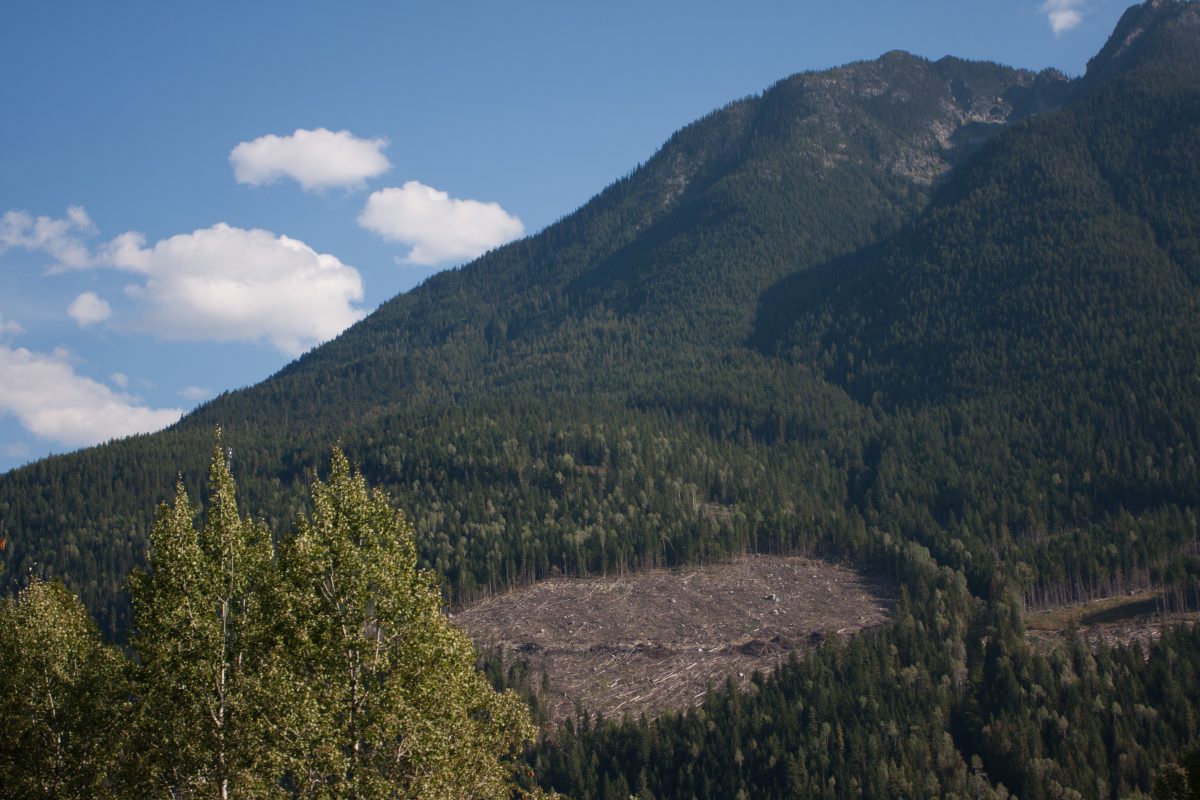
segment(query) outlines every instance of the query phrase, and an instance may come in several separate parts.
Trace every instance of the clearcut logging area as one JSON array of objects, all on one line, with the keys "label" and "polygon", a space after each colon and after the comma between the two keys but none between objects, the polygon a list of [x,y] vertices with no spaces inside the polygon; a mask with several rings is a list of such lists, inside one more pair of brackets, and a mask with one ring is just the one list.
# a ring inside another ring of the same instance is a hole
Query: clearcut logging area
[{"label": "clearcut logging area", "polygon": [[1098,599],[1026,614],[1026,639],[1045,653],[1070,641],[1071,636],[1078,635],[1093,646],[1103,645],[1107,647],[1128,646],[1137,642],[1148,655],[1150,644],[1160,638],[1164,629],[1176,625],[1194,625],[1200,617],[1200,612],[1173,609],[1171,595],[1158,589],[1146,589],[1124,595]]},{"label": "clearcut logging area", "polygon": [[729,677],[744,686],[755,670],[768,672],[790,653],[815,646],[832,636],[848,636],[886,623],[892,602],[879,583],[847,567],[802,557],[747,556],[732,563],[679,570],[663,570],[605,579],[553,579],[483,601],[453,617],[480,647],[499,648],[506,662],[526,659],[535,688],[547,682],[538,699],[554,725],[574,714],[576,703],[607,716],[654,714],[698,704],[710,686],[719,686]]}]

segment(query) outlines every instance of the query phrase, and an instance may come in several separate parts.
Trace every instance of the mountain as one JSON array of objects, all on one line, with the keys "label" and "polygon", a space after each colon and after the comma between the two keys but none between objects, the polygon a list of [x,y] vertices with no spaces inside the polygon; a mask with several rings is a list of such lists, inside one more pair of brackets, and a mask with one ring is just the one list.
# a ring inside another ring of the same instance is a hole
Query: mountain
[{"label": "mountain", "polygon": [[170,496],[178,474],[196,497],[215,426],[222,426],[245,503],[279,530],[298,514],[311,469],[337,440],[373,483],[389,489],[414,518],[423,563],[440,571],[451,603],[549,576],[599,574],[720,559],[744,552],[802,552],[848,560],[900,585],[895,622],[880,633],[826,645],[748,690],[714,690],[701,709],[649,723],[582,720],[543,742],[530,761],[547,783],[576,796],[845,796],[1116,797],[1148,792],[1156,772],[1200,737],[1200,633],[1179,629],[1151,649],[1090,647],[1077,636],[1047,655],[1027,643],[1026,611],[1145,589],[1167,611],[1200,608],[1200,2],[1151,1],[1130,9],[1082,78],[903,53],[789,78],[683,128],[644,164],[547,230],[432,278],[257,386],[214,399],[168,430],[38,462],[0,477],[0,530],[9,538],[5,574],[16,583],[29,571],[61,576],[116,637],[129,623],[121,581],[142,558],[153,504]]},{"label": "mountain", "polygon": [[[431,279],[257,386],[220,396],[166,431],[35,463],[0,477],[0,529],[8,533],[7,573],[14,581],[31,569],[64,577],[113,633],[124,626],[123,575],[142,559],[152,505],[170,496],[177,474],[196,491],[214,426],[224,426],[249,503],[280,528],[298,512],[307,471],[336,439],[419,520],[425,561],[443,572],[455,599],[552,574],[601,572],[820,542],[855,553],[872,525],[924,543],[983,590],[993,569],[963,556],[1003,548],[1005,560],[1032,564],[1035,583],[1062,579],[1061,552],[1042,553],[1053,531],[1077,538],[1086,552],[1116,516],[1173,513],[1196,503],[1194,408],[1184,399],[1194,378],[1196,241],[1194,4],[1166,2],[1131,8],[1081,80],[947,58],[933,63],[901,52],[827,71],[796,75],[682,129],[646,163],[549,229]],[[1090,585],[1171,555],[1165,541],[1146,554],[1087,559]]]},{"label": "mountain", "polygon": [[[1193,399],[1200,380],[1200,201],[1200,93],[1200,10],[1193,4],[1151,3],[1128,11],[1064,109],[1025,121],[991,142],[945,181],[918,222],[878,246],[788,277],[763,294],[754,340],[762,351],[814,369],[862,403],[877,406],[902,424],[883,437],[870,491],[881,510],[901,488],[938,522],[912,534],[939,549],[975,542],[1001,548],[1010,559],[1037,558],[1039,574],[1066,573],[1075,559],[1109,564],[1092,573],[1145,566],[1194,535],[1194,510],[1200,498],[1197,445],[1200,411]],[[1122,541],[1116,516],[1184,515],[1160,546]],[[1009,547],[1012,536],[1038,544],[1038,556]],[[912,484],[914,447],[925,460],[922,479]],[[1081,535],[1087,538],[1068,545],[1053,540]]]},{"label": "mountain", "polygon": [[[996,132],[1033,112],[1059,105],[1070,87],[1063,77],[947,58],[935,63],[896,51],[873,61],[787,78],[760,95],[733,103],[678,132],[650,161],[550,228],[427,281],[260,385],[213,400],[167,431],[40,462],[0,477],[0,526],[10,537],[7,574],[15,579],[30,569],[63,576],[113,632],[124,626],[123,575],[141,559],[151,507],[170,495],[178,472],[195,490],[214,426],[224,426],[249,502],[279,527],[295,516],[306,471],[339,438],[377,481],[396,491],[425,529],[425,558],[446,574],[457,597],[562,570],[575,573],[681,561],[750,547],[757,508],[747,508],[720,525],[694,511],[695,497],[733,507],[756,494],[767,451],[721,452],[739,442],[804,438],[822,461],[850,459],[823,440],[869,429],[865,411],[838,387],[745,348],[759,296],[783,277],[872,245],[910,223],[925,206],[936,181]],[[821,465],[823,483],[843,482],[839,463]],[[843,504],[844,497],[813,491],[813,505]],[[772,500],[792,493],[790,465]],[[697,448],[709,463],[690,464]],[[674,485],[690,487],[684,503]]]}]

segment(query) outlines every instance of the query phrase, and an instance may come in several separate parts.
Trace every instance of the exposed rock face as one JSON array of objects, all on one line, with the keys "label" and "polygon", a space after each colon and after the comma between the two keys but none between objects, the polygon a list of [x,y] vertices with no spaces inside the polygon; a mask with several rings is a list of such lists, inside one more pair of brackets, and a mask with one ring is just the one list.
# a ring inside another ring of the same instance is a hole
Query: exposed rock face
[{"label": "exposed rock face", "polygon": [[1197,34],[1200,30],[1200,4],[1193,1],[1171,0],[1149,0],[1142,5],[1129,8],[1122,17],[1104,47],[1088,62],[1085,83],[1092,84],[1103,82],[1122,72],[1169,56],[1180,49],[1194,49]]},{"label": "exposed rock face", "polygon": [[954,165],[966,153],[1010,123],[1041,110],[1058,106],[1066,96],[1067,78],[1057,71],[1032,72],[949,58],[933,62],[895,50],[872,62],[862,62],[823,72],[799,74],[776,85],[762,97],[759,127],[791,138],[800,152],[813,160],[815,169],[823,173],[845,163],[872,164],[892,173],[927,184]]},{"label": "exposed rock face", "polygon": [[[816,176],[827,177],[842,164],[875,165],[891,173],[927,184],[1008,124],[1032,114],[1059,107],[1068,95],[1069,79],[1053,68],[1039,73],[947,57],[935,62],[901,51],[892,51],[876,59],[823,71],[801,73],[782,80],[759,96],[736,101],[685,128],[670,139],[637,178],[639,185],[658,197],[652,208],[667,211],[693,191],[700,191],[724,172],[783,139],[790,143],[792,155],[809,160]],[[779,171],[764,164],[757,175],[766,180],[782,180]]]}]

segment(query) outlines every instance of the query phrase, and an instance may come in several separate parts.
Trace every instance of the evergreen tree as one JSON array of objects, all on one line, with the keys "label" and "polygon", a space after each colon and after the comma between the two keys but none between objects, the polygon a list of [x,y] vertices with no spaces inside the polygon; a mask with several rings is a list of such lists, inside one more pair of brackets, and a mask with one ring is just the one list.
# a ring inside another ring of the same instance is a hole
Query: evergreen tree
[{"label": "evergreen tree", "polygon": [[1153,797],[1157,800],[1197,800],[1200,796],[1200,749],[1189,752],[1179,763],[1168,766],[1155,780]]}]

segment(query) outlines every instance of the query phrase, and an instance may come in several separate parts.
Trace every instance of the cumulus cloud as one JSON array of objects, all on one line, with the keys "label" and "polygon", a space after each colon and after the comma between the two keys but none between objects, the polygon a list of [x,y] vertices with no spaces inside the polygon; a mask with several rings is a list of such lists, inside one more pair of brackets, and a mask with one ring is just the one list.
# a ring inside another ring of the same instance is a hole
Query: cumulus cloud
[{"label": "cumulus cloud", "polygon": [[1082,22],[1083,16],[1082,12],[1083,0],[1045,0],[1040,8],[1046,15],[1052,31],[1057,38],[1066,32],[1076,27]]},{"label": "cumulus cloud", "polygon": [[104,247],[104,263],[143,275],[144,282],[126,287],[126,294],[141,303],[145,310],[137,326],[162,337],[176,340],[239,341],[266,340],[287,355],[297,355],[315,344],[333,337],[365,315],[356,304],[363,299],[363,285],[359,272],[331,255],[318,253],[303,242],[259,229],[246,230],[220,223],[212,227],[163,239],[148,248],[143,235],[127,232]]},{"label": "cumulus cloud", "polygon": [[212,390],[206,387],[188,386],[176,392],[179,396],[191,401],[198,401],[206,399],[212,395]]},{"label": "cumulus cloud", "polygon": [[14,415],[23,427],[35,435],[67,446],[86,446],[121,437],[158,430],[178,420],[183,413],[180,409],[155,409],[146,406],[132,396],[117,392],[76,372],[67,353],[61,350],[51,354],[35,353],[23,348],[14,349],[0,345],[0,373],[6,377],[0,384],[0,412]]},{"label": "cumulus cloud", "polygon": [[82,328],[108,319],[111,315],[111,308],[109,304],[95,293],[90,291],[79,294],[68,307],[67,312]]},{"label": "cumulus cloud", "polygon": [[45,216],[34,217],[24,210],[9,210],[0,219],[0,254],[11,248],[19,248],[47,253],[55,259],[57,268],[77,269],[93,266],[94,261],[83,238],[95,233],[96,229],[83,207],[70,205],[64,218],[58,219]]},{"label": "cumulus cloud", "polygon": [[240,143],[228,154],[237,182],[252,185],[263,185],[284,178],[293,178],[306,190],[334,187],[352,187],[362,185],[366,179],[383,174],[392,166],[381,150],[389,143],[385,138],[361,139],[344,130],[335,132],[320,128],[315,130],[299,129],[289,136],[266,135],[250,141]]},{"label": "cumulus cloud", "polygon": [[109,375],[109,379],[112,384],[122,389],[128,388],[129,380],[128,376],[120,372],[114,372]]},{"label": "cumulus cloud", "polygon": [[[139,302],[142,311],[131,326],[166,339],[194,341],[267,341],[287,355],[298,355],[311,346],[331,338],[362,317],[363,282],[357,270],[331,255],[318,253],[300,240],[258,229],[241,229],[224,223],[161,240],[150,246],[142,233],[126,232],[92,250],[81,238],[97,231],[83,208],[72,205],[64,219],[34,218],[23,211],[9,211],[0,220],[0,253],[12,246],[52,253],[63,268],[113,268],[138,274],[141,281],[126,287],[125,294]],[[82,327],[108,320],[112,313],[109,303],[90,290],[77,296],[67,311]],[[20,326],[0,320],[0,337],[20,332]]]},{"label": "cumulus cloud", "polygon": [[414,181],[409,181],[399,188],[388,188],[372,193],[358,219],[359,225],[386,239],[399,242],[410,247],[408,254],[401,259],[402,263],[424,266],[466,261],[523,235],[524,227],[520,219],[508,213],[498,203],[452,198],[447,193]]}]

